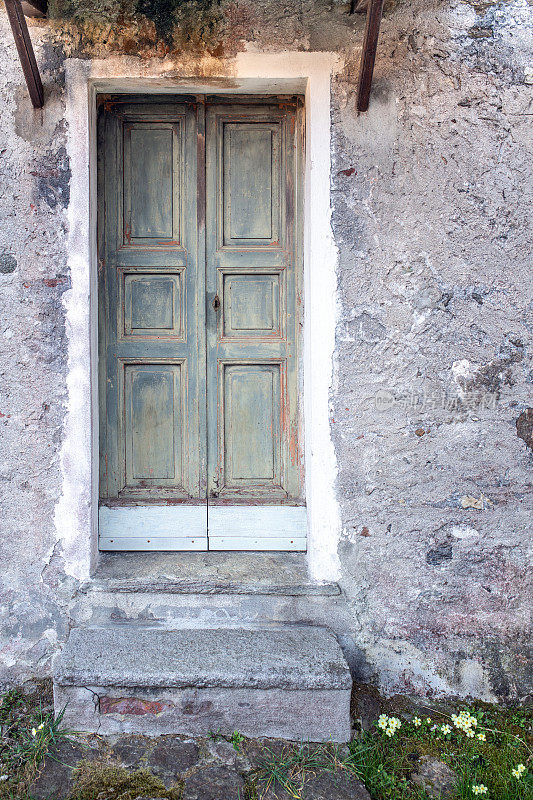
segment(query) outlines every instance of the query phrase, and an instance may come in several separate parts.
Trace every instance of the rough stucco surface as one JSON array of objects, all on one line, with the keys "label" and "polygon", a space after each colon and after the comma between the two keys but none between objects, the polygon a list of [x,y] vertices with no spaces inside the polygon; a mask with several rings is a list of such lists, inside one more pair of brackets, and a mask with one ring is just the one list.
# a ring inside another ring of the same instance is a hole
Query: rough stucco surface
[{"label": "rough stucco surface", "polygon": [[[339,469],[337,486],[343,525],[339,552],[351,623],[346,638],[357,677],[377,680],[385,691],[455,692],[492,698],[527,693],[528,591],[526,570],[531,514],[531,441],[533,300],[531,294],[532,113],[533,12],[526,0],[480,5],[459,2],[398,4],[384,14],[371,106],[365,116],[355,116],[355,93],[363,19],[347,16],[347,4],[316,2],[232,2],[222,6],[210,59],[229,58],[250,42],[259,50],[337,50],[343,65],[332,86],[332,221],[338,252],[339,317],[330,420]],[[0,292],[2,312],[0,479],[2,483],[0,558],[0,683],[49,672],[51,656],[66,636],[76,581],[66,574],[53,513],[62,492],[60,457],[67,398],[67,335],[62,295],[69,290],[66,255],[70,168],[66,152],[64,57],[142,52],[143,57],[165,57],[201,64],[195,48],[174,56],[145,19],[117,22],[115,5],[107,3],[111,22],[98,26],[90,19],[30,23],[47,99],[43,111],[31,110],[5,12],[0,10],[0,35],[5,45],[0,54]]]},{"label": "rough stucco surface", "polygon": [[342,315],[338,328],[337,381],[332,401],[344,527],[341,555],[345,582],[370,671],[379,664],[385,688],[441,690],[457,686],[461,691],[502,695],[527,692],[528,593],[526,571],[531,525],[531,451],[517,435],[516,420],[532,399],[531,335],[532,329],[531,208],[533,186],[531,164],[533,93],[523,78],[531,43],[532,10],[527,4],[511,3],[479,14],[465,4],[419,16],[404,10],[385,21],[371,113],[359,120],[347,113],[354,101],[351,64],[340,77],[335,92],[334,228],[340,252],[339,281]]},{"label": "rough stucco surface", "polygon": [[65,261],[65,211],[69,198],[69,167],[65,149],[65,129],[60,70],[56,71],[53,51],[45,45],[39,49],[39,60],[47,90],[46,112],[33,112],[20,72],[20,64],[4,10],[0,13],[0,37],[3,43],[0,55],[0,285],[1,318],[0,355],[0,479],[1,483],[0,590],[0,648],[1,678],[7,680],[24,673],[43,672],[67,627],[62,588],[65,584],[53,521],[54,507],[61,492],[58,456],[61,443],[65,401],[66,343],[62,297],[69,284]]}]

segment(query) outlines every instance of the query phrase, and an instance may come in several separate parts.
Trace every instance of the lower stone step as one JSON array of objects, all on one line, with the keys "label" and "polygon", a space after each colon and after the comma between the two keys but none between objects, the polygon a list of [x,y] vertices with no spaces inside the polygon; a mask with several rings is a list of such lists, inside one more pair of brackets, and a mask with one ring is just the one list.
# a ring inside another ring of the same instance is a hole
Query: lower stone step
[{"label": "lower stone step", "polygon": [[348,667],[335,637],[325,629],[295,626],[264,630],[225,629],[215,630],[195,629],[167,630],[139,628],[131,624],[126,628],[115,627],[74,629],[54,666],[54,696],[56,711],[65,710],[64,721],[68,728],[105,734],[127,733],[205,735],[210,732],[231,733],[236,730],[249,737],[275,737],[298,740],[343,742],[350,738],[350,705],[351,679]]}]

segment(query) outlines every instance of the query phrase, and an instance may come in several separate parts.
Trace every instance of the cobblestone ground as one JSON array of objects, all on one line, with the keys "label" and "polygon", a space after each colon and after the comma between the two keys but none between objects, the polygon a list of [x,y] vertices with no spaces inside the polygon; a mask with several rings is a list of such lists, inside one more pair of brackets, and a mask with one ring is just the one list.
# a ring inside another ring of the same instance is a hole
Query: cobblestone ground
[{"label": "cobblestone ground", "polygon": [[[23,790],[20,800],[289,800],[295,797],[275,780],[275,769],[301,748],[306,756],[317,757],[326,748],[338,768],[331,772],[331,758],[321,759],[329,762],[328,769],[319,768],[307,772],[301,792],[301,800],[370,800],[370,796],[363,785],[342,767],[342,760],[349,756],[348,745],[299,744],[277,739],[245,739],[236,732],[230,737],[214,732],[204,737],[165,735],[154,737],[131,735],[106,736],[73,733],[66,738],[59,738],[42,763],[27,792]],[[26,684],[20,696],[26,698],[22,711],[27,717],[37,706],[44,715],[53,710],[51,686],[47,681]],[[372,693],[365,692],[356,702],[361,725],[379,709]],[[8,793],[9,800],[19,800],[18,794]]]},{"label": "cobblestone ground", "polygon": [[[46,759],[38,777],[31,786],[29,794],[32,800],[63,800],[72,796],[84,800],[111,800],[118,796],[133,800],[152,800],[152,796],[172,800],[243,800],[249,798],[265,800],[289,800],[292,796],[280,786],[261,777],[264,766],[274,755],[282,757],[298,745],[280,740],[245,740],[234,743],[216,736],[193,739],[177,736],[148,737],[129,735],[114,737],[89,735],[62,742],[56,752]],[[370,800],[369,794],[361,783],[341,769],[336,772],[310,773],[305,782],[301,796],[307,800]],[[75,768],[82,763],[84,789],[75,786],[78,773]],[[134,783],[138,778],[140,795],[127,786],[128,777]],[[152,790],[150,794],[142,794],[148,789]]]}]

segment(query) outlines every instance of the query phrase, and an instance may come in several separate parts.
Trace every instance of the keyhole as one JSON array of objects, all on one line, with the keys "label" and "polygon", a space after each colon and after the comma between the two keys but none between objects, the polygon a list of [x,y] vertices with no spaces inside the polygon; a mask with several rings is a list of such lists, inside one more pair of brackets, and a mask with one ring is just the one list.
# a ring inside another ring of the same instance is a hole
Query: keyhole
[{"label": "keyhole", "polygon": [[219,310],[221,304],[219,299],[218,294],[216,294],[213,300],[212,305],[214,310],[217,311]]}]

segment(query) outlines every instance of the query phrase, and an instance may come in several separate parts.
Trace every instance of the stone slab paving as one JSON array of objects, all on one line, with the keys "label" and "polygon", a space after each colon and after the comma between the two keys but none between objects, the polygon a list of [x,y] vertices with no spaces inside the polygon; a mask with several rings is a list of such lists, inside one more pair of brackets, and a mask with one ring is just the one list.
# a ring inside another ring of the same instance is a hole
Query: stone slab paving
[{"label": "stone slab paving", "polygon": [[[181,800],[248,800],[251,796],[251,786],[255,785],[255,796],[260,800],[295,800],[282,786],[262,784],[257,778],[260,767],[273,758],[287,754],[295,744],[281,740],[244,740],[236,749],[230,741],[219,738],[189,738],[172,735],[155,737],[128,735],[113,737],[86,735],[61,743],[58,749],[45,760],[39,775],[30,788],[29,796],[37,800],[67,800],[74,787],[74,769],[81,760],[95,765],[120,766],[132,772],[144,769],[156,776],[165,788],[159,796],[159,800],[165,800],[165,790],[177,790]],[[303,800],[371,800],[369,795],[361,783],[345,772],[309,775],[301,794]],[[105,793],[103,800],[112,800],[112,794]],[[140,796],[134,800],[153,800],[153,798]]]},{"label": "stone slab paving", "polygon": [[222,766],[209,766],[198,770],[185,780],[183,800],[220,800],[245,798],[245,782],[243,777],[233,769]]},{"label": "stone slab paving", "polygon": [[[343,773],[337,774],[326,773],[310,778],[306,781],[302,791],[302,800],[370,800],[370,796],[365,788],[360,782],[348,775]],[[287,792],[281,787],[273,787],[263,792],[259,786],[258,795],[261,800],[294,800],[294,795]]]},{"label": "stone slab paving", "polygon": [[417,770],[411,777],[412,782],[422,788],[430,798],[434,798],[434,800],[449,800],[456,795],[457,774],[446,764],[432,757],[426,756],[421,756]]},{"label": "stone slab paving", "polygon": [[72,778],[74,766],[82,760],[95,761],[101,757],[100,747],[81,741],[64,741],[59,744],[58,748],[54,750],[53,755],[46,759],[39,775],[30,788],[29,796],[37,800],[43,800],[67,797],[73,786]]}]

